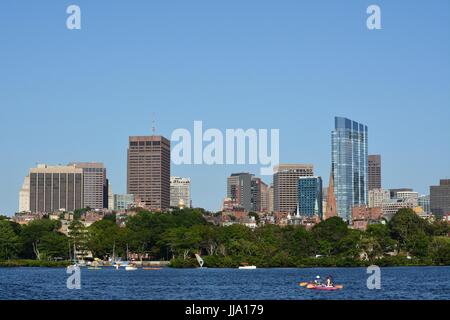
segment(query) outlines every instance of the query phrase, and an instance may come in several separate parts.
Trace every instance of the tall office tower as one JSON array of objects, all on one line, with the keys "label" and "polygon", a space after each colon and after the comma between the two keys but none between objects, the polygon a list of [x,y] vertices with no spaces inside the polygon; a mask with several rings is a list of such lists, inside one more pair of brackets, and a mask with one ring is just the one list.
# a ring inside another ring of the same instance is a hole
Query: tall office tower
[{"label": "tall office tower", "polygon": [[298,199],[298,179],[301,177],[309,177],[313,176],[313,165],[307,164],[280,164],[274,168],[274,175],[273,179],[274,183],[274,212],[291,213],[296,212]]},{"label": "tall office tower", "polygon": [[191,182],[190,178],[174,177],[170,177],[170,206],[174,208],[181,208],[179,207],[190,208],[191,206]]},{"label": "tall office tower", "polygon": [[273,184],[270,184],[269,188],[268,186],[268,211],[269,213],[273,213],[274,211],[274,189]]},{"label": "tall office tower", "polygon": [[261,192],[261,205],[260,212],[265,212],[265,213],[269,212],[269,186],[261,180],[260,186]]},{"label": "tall office tower", "polygon": [[114,210],[114,195],[112,189],[112,187],[111,182],[110,184],[108,180],[108,209],[110,210]]},{"label": "tall office tower", "polygon": [[23,183],[22,187],[19,193],[19,212],[29,212],[30,210],[30,177],[26,176]]},{"label": "tall office tower", "polygon": [[332,172],[330,175],[329,186],[327,190],[327,196],[326,201],[325,220],[337,216],[337,208],[336,199],[334,191],[335,190],[334,185],[334,178]]},{"label": "tall office tower", "polygon": [[106,169],[102,163],[78,162],[70,163],[69,166],[74,166],[83,170],[83,179],[84,193],[83,197],[84,201],[84,206],[93,209],[101,209],[108,208],[108,181],[106,175]]},{"label": "tall office tower", "polygon": [[369,198],[368,202],[369,204],[369,208],[383,207],[383,203],[384,203],[390,200],[390,194],[389,190],[379,189],[373,189],[369,191]]},{"label": "tall office tower", "polygon": [[444,179],[440,181],[440,186],[430,186],[430,202],[431,212],[436,216],[440,218],[449,213],[450,213],[450,179]]},{"label": "tall office tower", "polygon": [[252,211],[252,191],[251,189],[252,185],[252,181],[253,175],[246,173],[236,173],[227,178],[227,197],[231,199],[235,203],[244,209],[244,210],[249,212]]},{"label": "tall office tower", "polygon": [[250,209],[254,212],[267,212],[268,210],[268,185],[264,183],[261,179],[261,178],[256,177],[252,177],[251,184],[251,203],[252,209]]},{"label": "tall office tower", "polygon": [[298,201],[299,211],[300,215],[308,217],[318,216],[321,219],[323,219],[323,211],[322,206],[323,202],[322,185],[322,177],[300,177],[298,181]]},{"label": "tall office tower", "polygon": [[381,189],[381,156],[379,155],[369,155],[368,158],[368,189],[369,191],[375,189]]},{"label": "tall office tower", "polygon": [[150,210],[159,211],[164,211],[170,207],[170,141],[162,136],[133,136],[129,138],[128,159],[127,193],[135,195],[141,204]]},{"label": "tall office tower", "polygon": [[69,211],[73,211],[84,207],[83,194],[83,169],[72,166],[49,166],[42,164],[34,168],[30,169],[30,211],[34,213],[51,213],[60,210]]},{"label": "tall office tower", "polygon": [[338,216],[347,221],[351,222],[352,212],[352,206],[367,205],[368,199],[368,128],[364,125],[346,118],[335,117],[335,129],[332,133],[332,171],[334,178],[334,191],[337,203],[337,210]]}]

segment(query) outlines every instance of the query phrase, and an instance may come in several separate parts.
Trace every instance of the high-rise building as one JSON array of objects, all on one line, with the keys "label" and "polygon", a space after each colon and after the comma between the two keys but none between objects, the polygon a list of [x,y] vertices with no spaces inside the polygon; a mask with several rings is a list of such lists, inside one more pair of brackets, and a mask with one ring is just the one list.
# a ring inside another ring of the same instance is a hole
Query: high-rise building
[{"label": "high-rise building", "polygon": [[390,192],[389,190],[379,189],[373,189],[369,191],[369,199],[368,204],[369,202],[368,208],[373,208],[382,207],[383,203],[389,201],[390,199]]},{"label": "high-rise building", "polygon": [[111,183],[108,182],[108,209],[110,210],[114,210],[114,195],[112,189]]},{"label": "high-rise building", "polygon": [[323,213],[322,206],[323,202],[322,189],[322,177],[300,177],[298,181],[298,203],[299,211],[300,215],[308,217],[318,216],[321,220],[323,217]]},{"label": "high-rise building", "polygon": [[102,163],[74,162],[76,163],[70,163],[69,166],[74,166],[83,170],[83,187],[84,189],[83,194],[84,206],[93,209],[101,209],[108,208],[108,182],[106,174],[106,169]]},{"label": "high-rise building", "polygon": [[260,212],[265,212],[265,213],[269,212],[269,186],[261,180],[260,186],[261,192],[261,205]]},{"label": "high-rise building", "polygon": [[191,207],[191,182],[190,178],[174,177],[170,177],[170,206],[174,208],[178,208],[182,207],[189,208]]},{"label": "high-rise building", "polygon": [[233,173],[227,180],[227,198],[230,198],[235,204],[239,206],[244,210],[249,212],[252,211],[252,181],[253,175],[246,173]]},{"label": "high-rise building", "polygon": [[129,138],[128,157],[127,193],[135,195],[148,210],[163,211],[170,207],[170,141],[162,136],[133,136]]},{"label": "high-rise building", "polygon": [[30,212],[35,213],[51,213],[60,210],[69,211],[73,211],[84,207],[83,169],[72,166],[48,166],[43,164],[31,169],[30,170],[29,178],[30,180]]},{"label": "high-rise building", "polygon": [[442,179],[439,186],[430,186],[430,200],[431,212],[436,216],[440,218],[449,213],[450,213],[450,179]]},{"label": "high-rise building", "polygon": [[313,177],[313,165],[309,164],[280,164],[274,168],[274,175],[273,179],[274,185],[274,212],[291,213],[296,212],[298,200],[298,179],[301,177]]},{"label": "high-rise building", "polygon": [[262,195],[261,184],[262,180],[260,178],[256,177],[252,177],[251,182],[251,211],[256,212],[261,212],[261,199]]},{"label": "high-rise building", "polygon": [[274,189],[273,184],[271,184],[268,189],[268,212],[270,213],[274,212]]},{"label": "high-rise building", "polygon": [[381,156],[379,155],[369,155],[368,158],[368,189],[369,191],[375,189],[380,189],[382,188],[381,181]]},{"label": "high-rise building", "polygon": [[23,183],[22,187],[19,193],[19,212],[29,212],[30,210],[30,177],[26,176]]},{"label": "high-rise building", "polygon": [[344,220],[351,222],[352,212],[352,206],[367,205],[368,201],[368,129],[366,125],[341,117],[335,117],[335,129],[332,133],[332,173],[334,177],[334,191],[337,203],[337,214]]}]

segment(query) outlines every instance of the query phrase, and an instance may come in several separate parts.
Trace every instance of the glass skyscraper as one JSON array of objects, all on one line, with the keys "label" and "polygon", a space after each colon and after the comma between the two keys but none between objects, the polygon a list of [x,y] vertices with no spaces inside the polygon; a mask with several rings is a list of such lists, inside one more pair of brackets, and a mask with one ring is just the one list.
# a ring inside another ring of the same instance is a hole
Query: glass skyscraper
[{"label": "glass skyscraper", "polygon": [[336,198],[337,210],[338,216],[347,221],[351,222],[352,207],[359,205],[367,205],[368,201],[368,126],[342,117],[335,117],[335,129],[332,133],[332,174],[334,178],[334,190]]},{"label": "glass skyscraper", "polygon": [[309,217],[313,217],[315,215],[319,216],[321,220],[323,217],[323,210],[322,205],[323,201],[322,192],[322,181],[321,177],[300,177],[298,181],[298,201],[299,211],[300,215]]}]

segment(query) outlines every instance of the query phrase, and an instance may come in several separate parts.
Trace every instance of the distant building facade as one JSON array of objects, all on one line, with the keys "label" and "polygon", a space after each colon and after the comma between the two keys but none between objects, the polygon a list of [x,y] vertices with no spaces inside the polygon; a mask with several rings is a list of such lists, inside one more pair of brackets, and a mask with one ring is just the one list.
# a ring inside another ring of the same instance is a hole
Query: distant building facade
[{"label": "distant building facade", "polygon": [[431,195],[421,195],[418,199],[418,204],[423,210],[426,214],[427,214],[431,213],[430,196]]},{"label": "distant building facade", "polygon": [[127,193],[135,195],[148,210],[163,211],[170,207],[170,141],[162,136],[133,136],[129,138],[128,157]]},{"label": "distant building facade", "polygon": [[51,213],[59,210],[68,211],[72,211],[84,208],[83,170],[74,166],[50,166],[42,164],[30,170],[29,178],[30,182],[30,212],[35,213]]},{"label": "distant building facade", "polygon": [[415,207],[419,206],[419,194],[418,192],[410,191],[400,191],[396,193],[396,199],[407,201],[411,202]]},{"label": "distant building facade", "polygon": [[384,202],[382,208],[383,212],[383,216],[386,220],[390,220],[400,209],[409,208],[409,209],[413,209],[416,207],[412,201],[410,201],[399,199],[391,199],[388,201]]},{"label": "distant building facade", "polygon": [[260,212],[264,212],[265,213],[269,212],[269,186],[261,180],[261,185],[260,183],[261,189],[261,205]]},{"label": "distant building facade", "polygon": [[440,186],[430,186],[430,200],[431,212],[437,217],[441,218],[448,213],[450,213],[450,179],[444,179],[440,181]]},{"label": "distant building facade", "polygon": [[230,198],[235,204],[239,206],[244,210],[248,212],[252,211],[252,183],[253,175],[249,173],[233,173],[227,180],[227,198]]},{"label": "distant building facade", "polygon": [[191,178],[175,177],[170,177],[170,207],[177,208],[181,207],[186,208],[191,208]]},{"label": "distant building facade", "polygon": [[274,188],[272,183],[268,188],[268,212],[270,213],[274,212]]},{"label": "distant building facade", "polygon": [[369,155],[368,158],[368,189],[369,191],[375,189],[380,189],[382,188],[381,179],[381,156],[379,155]]},{"label": "distant building facade", "polygon": [[19,193],[19,212],[30,212],[30,177],[26,176],[23,183],[22,187]]},{"label": "distant building facade", "polygon": [[369,208],[368,206],[356,206],[352,208],[352,225],[354,229],[362,230],[365,231],[370,223],[371,224],[380,223],[383,217],[383,209],[380,207]]},{"label": "distant building facade", "polygon": [[298,200],[298,181],[300,177],[312,177],[314,174],[313,169],[313,165],[309,164],[281,164],[275,167],[273,180],[274,190],[274,211],[276,212],[291,213],[296,211]]},{"label": "distant building facade", "polygon": [[113,210],[116,211],[122,211],[127,210],[133,208],[136,204],[136,200],[134,195],[128,194],[114,194],[113,197]]},{"label": "distant building facade", "polygon": [[332,133],[332,172],[334,179],[334,189],[337,205],[337,214],[343,219],[347,221],[351,221],[352,211],[352,206],[364,205],[368,205],[368,127],[365,125],[346,118],[335,117],[335,129]]},{"label": "distant building facade", "polygon": [[322,189],[322,181],[321,177],[300,177],[298,181],[298,209],[301,216],[311,217],[318,216],[321,220],[323,217],[323,211],[322,206],[323,202]]},{"label": "distant building facade", "polygon": [[392,199],[396,199],[397,197],[397,193],[400,192],[413,192],[413,189],[409,188],[399,188],[397,189],[392,189],[388,190],[390,191],[390,198]]},{"label": "distant building facade", "polygon": [[84,207],[88,207],[92,209],[103,209],[108,208],[108,183],[107,178],[106,169],[102,163],[96,163],[78,162],[76,163],[70,163],[69,166],[73,166],[79,168],[83,170],[83,197]]},{"label": "distant building facade", "polygon": [[382,207],[383,203],[384,203],[390,200],[390,194],[389,190],[379,189],[373,189],[369,191],[369,208],[371,208]]}]

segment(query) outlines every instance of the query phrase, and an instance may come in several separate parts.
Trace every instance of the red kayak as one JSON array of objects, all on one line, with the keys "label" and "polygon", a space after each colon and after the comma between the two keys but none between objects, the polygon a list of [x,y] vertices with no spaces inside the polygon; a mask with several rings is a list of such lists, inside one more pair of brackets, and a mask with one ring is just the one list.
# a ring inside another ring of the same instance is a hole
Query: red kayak
[{"label": "red kayak", "polygon": [[305,287],[308,289],[315,290],[330,291],[334,291],[339,290],[343,288],[342,286],[337,286],[329,287],[322,285],[309,284]]}]

